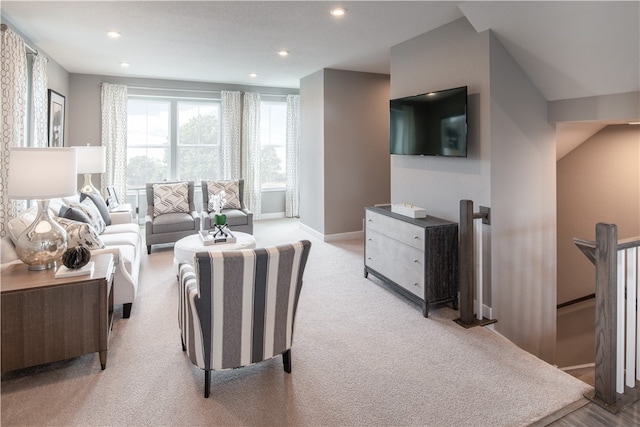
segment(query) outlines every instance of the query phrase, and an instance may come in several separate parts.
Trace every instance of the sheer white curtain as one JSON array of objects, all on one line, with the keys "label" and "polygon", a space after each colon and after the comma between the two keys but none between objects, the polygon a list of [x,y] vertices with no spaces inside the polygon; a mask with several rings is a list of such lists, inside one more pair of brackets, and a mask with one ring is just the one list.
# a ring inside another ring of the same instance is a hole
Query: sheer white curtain
[{"label": "sheer white curtain", "polygon": [[101,182],[101,192],[106,195],[106,188],[108,185],[113,186],[118,196],[123,199],[126,199],[126,177],[127,155],[127,99],[128,93],[126,85],[119,85],[103,83],[101,95],[102,129],[102,145],[106,147],[106,172],[103,176]]},{"label": "sheer white curtain", "polygon": [[2,31],[1,44],[1,74],[0,78],[1,84],[0,90],[1,94],[1,121],[0,125],[2,142],[2,167],[0,167],[0,237],[7,235],[7,224],[10,219],[14,218],[24,206],[23,201],[15,201],[8,198],[7,180],[8,176],[8,167],[10,160],[10,147],[25,145],[25,124],[27,89],[27,67],[25,46],[22,38],[8,28]]},{"label": "sheer white curtain", "polygon": [[300,107],[300,95],[287,95],[287,123],[286,146],[286,182],[285,205],[285,217],[299,217],[299,185],[300,131],[300,119],[299,115]]},{"label": "sheer white curtain", "polygon": [[221,98],[222,119],[221,132],[221,179],[238,179],[241,175],[241,129],[242,121],[241,92],[237,91],[221,91]]},{"label": "sheer white curtain", "polygon": [[46,147],[48,144],[48,97],[47,90],[48,86],[47,69],[48,58],[39,51],[33,56],[32,73],[32,122],[33,124],[31,146],[40,147]]},{"label": "sheer white curtain", "polygon": [[242,169],[245,181],[244,194],[244,200],[246,205],[253,213],[255,221],[260,219],[261,207],[260,152],[260,93],[244,93],[244,104],[242,122]]}]

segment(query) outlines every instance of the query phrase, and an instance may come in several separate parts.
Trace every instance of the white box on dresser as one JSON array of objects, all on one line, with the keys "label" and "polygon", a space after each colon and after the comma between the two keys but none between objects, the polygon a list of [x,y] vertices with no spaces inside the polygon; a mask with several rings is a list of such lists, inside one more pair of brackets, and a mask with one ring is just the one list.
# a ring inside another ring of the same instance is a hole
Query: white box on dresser
[{"label": "white box on dresser", "polygon": [[458,279],[458,224],[430,216],[423,218],[412,218],[392,212],[390,205],[383,207],[366,207],[365,212],[365,255],[364,266],[365,278],[370,273],[389,285],[397,289],[404,295],[423,306],[423,316],[428,317],[429,306],[437,303],[450,302],[457,308]]}]

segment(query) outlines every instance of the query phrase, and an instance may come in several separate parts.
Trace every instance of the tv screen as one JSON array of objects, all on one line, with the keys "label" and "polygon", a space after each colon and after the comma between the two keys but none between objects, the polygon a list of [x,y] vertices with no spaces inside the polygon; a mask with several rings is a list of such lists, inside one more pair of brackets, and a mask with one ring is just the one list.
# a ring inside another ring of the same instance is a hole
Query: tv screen
[{"label": "tv screen", "polygon": [[467,157],[467,86],[390,100],[390,154]]}]

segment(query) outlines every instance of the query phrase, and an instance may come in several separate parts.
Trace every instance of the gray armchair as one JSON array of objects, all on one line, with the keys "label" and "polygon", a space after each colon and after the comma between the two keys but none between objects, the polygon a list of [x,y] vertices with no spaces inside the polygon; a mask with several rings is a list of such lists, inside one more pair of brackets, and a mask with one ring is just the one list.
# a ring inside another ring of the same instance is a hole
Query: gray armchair
[{"label": "gray armchair", "polygon": [[181,263],[179,269],[179,293],[178,318],[183,349],[192,363],[205,371],[204,398],[210,397],[210,371],[244,367],[282,355],[284,371],[291,374],[291,351],[296,313],[303,281],[303,275],[311,244],[308,240],[264,248],[229,251],[197,252],[193,263]]},{"label": "gray armchair", "polygon": [[[147,211],[145,219],[146,228],[145,232],[147,251],[149,255],[153,244],[174,243],[181,238],[200,232],[201,219],[195,208],[194,199],[194,181],[170,182],[146,183]],[[154,200],[154,185],[156,185],[158,200]],[[186,190],[179,184],[186,184]]]},{"label": "gray armchair", "polygon": [[[240,209],[222,209],[221,213],[226,215],[228,227],[233,231],[244,232],[244,233],[253,234],[253,214],[246,206],[243,199],[244,183],[243,179],[237,180],[238,188],[238,197],[240,205]],[[207,181],[202,181],[201,184],[203,195],[202,218],[203,229],[208,230],[212,228],[215,223],[215,212],[209,210],[209,190]],[[223,183],[229,183],[233,181],[217,181]]]}]

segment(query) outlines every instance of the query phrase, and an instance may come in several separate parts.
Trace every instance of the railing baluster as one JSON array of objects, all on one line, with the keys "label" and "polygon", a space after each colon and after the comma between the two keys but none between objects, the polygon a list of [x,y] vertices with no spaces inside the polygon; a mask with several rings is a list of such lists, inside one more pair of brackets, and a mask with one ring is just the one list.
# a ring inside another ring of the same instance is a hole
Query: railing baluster
[{"label": "railing baluster", "polygon": [[631,248],[624,250],[619,250],[626,255],[626,286],[627,292],[626,296],[627,300],[626,308],[627,314],[627,331],[626,354],[626,386],[631,387],[635,387],[636,353],[637,340],[636,331],[637,316],[636,301],[637,296],[636,291],[636,248]]},{"label": "railing baluster", "polygon": [[616,281],[617,296],[616,317],[617,326],[616,343],[616,392],[621,394],[624,393],[624,374],[625,362],[624,364],[625,337],[624,333],[625,327],[625,278],[624,274],[625,268],[625,264],[624,251],[616,251],[617,260]]}]

